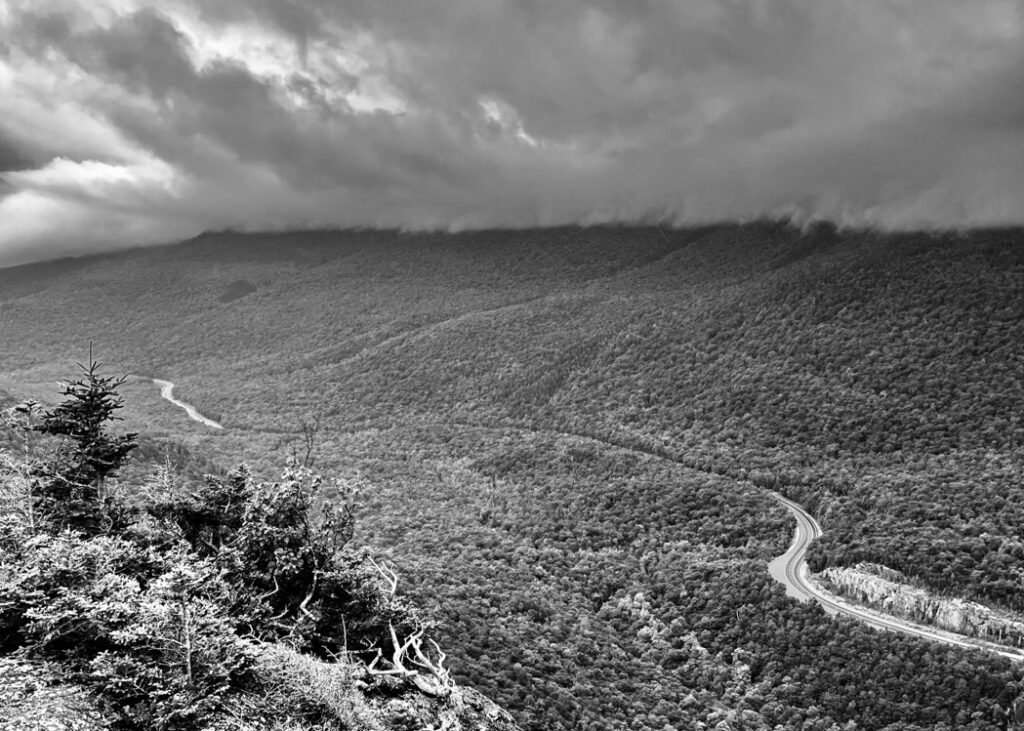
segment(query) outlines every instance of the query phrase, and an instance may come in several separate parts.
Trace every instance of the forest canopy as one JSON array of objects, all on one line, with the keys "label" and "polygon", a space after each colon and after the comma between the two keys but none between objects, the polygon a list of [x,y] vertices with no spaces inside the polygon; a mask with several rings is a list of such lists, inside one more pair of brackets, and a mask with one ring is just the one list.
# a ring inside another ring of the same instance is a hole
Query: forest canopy
[{"label": "forest canopy", "polygon": [[[1005,661],[873,632],[788,600],[764,571],[792,537],[792,522],[768,494],[777,490],[812,511],[826,532],[809,555],[814,569],[877,563],[944,599],[964,598],[1020,613],[1021,487],[1024,482],[1024,250],[1021,229],[885,232],[758,221],[691,228],[606,226],[447,233],[367,230],[249,234],[213,233],[179,245],[0,271],[0,338],[6,349],[0,388],[54,402],[51,385],[81,350],[81,333],[94,333],[119,371],[174,381],[177,395],[226,427],[213,432],[191,421],[142,377],[123,383],[125,431],[141,433],[133,455],[171,453],[185,485],[202,486],[211,463],[248,464],[255,484],[275,484],[288,454],[304,455],[302,425],[320,421],[320,440],[311,455],[318,469],[364,479],[351,546],[368,545],[401,571],[403,589],[438,622],[435,633],[457,680],[483,689],[535,731],[728,724],[878,728],[1003,728],[1015,721],[1021,671]],[[135,456],[122,469],[124,483],[150,479]],[[225,297],[240,280],[257,288],[242,297]]]}]

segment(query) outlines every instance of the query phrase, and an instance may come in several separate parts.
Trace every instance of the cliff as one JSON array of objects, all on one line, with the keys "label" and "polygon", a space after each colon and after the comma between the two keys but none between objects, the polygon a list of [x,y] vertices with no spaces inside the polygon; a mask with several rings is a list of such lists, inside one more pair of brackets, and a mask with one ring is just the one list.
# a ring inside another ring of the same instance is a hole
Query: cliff
[{"label": "cliff", "polygon": [[889,614],[965,635],[1019,646],[1024,638],[1024,622],[1005,612],[978,603],[962,599],[936,596],[925,589],[911,585],[903,574],[890,568],[875,564],[861,563],[851,567],[830,567],[821,572],[820,576],[826,588],[846,597]]}]

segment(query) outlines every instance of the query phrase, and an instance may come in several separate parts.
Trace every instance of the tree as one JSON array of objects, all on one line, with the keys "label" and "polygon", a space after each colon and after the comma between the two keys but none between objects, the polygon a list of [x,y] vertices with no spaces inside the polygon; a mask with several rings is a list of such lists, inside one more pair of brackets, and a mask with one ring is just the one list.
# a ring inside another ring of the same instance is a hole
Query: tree
[{"label": "tree", "polygon": [[65,438],[67,443],[57,464],[38,489],[38,503],[58,527],[71,527],[90,534],[97,532],[104,521],[106,497],[104,490],[105,480],[124,464],[130,452],[138,446],[136,433],[117,435],[108,432],[108,423],[119,419],[114,413],[123,407],[123,399],[117,391],[127,377],[99,376],[100,363],[93,359],[91,346],[88,365],[78,364],[82,371],[82,377],[64,385],[63,393],[67,398],[52,410],[45,412],[41,423],[34,426],[35,430],[44,434]]},{"label": "tree", "polygon": [[292,441],[289,445],[292,458],[298,463],[307,468],[312,468],[315,460],[314,452],[322,432],[323,428],[324,409],[321,405],[310,417],[300,417],[297,422],[302,435],[301,446],[297,445]]}]

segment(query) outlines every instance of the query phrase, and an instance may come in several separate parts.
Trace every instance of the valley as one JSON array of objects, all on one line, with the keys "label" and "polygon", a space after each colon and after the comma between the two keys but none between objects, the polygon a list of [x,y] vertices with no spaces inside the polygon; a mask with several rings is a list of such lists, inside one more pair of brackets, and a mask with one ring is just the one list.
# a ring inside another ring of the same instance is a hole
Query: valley
[{"label": "valley", "polygon": [[[821,605],[828,614],[848,616],[876,629],[896,632],[967,649],[982,649],[1018,662],[1024,661],[1024,655],[997,644],[924,625],[913,623],[904,619],[846,602],[842,598],[825,591],[810,581],[806,571],[805,555],[812,541],[821,537],[822,531],[816,520],[797,504],[775,494],[776,499],[790,511],[797,523],[793,541],[785,553],[772,560],[768,566],[769,575],[785,586],[787,595],[802,601],[811,600]],[[196,407],[173,398],[173,383],[159,379],[149,379],[161,389],[161,397],[185,411],[192,420],[204,426],[220,430],[224,427],[199,413]]]},{"label": "valley", "polygon": [[[1008,658],[875,630],[790,598],[764,567],[791,544],[793,517],[770,493],[803,506],[825,530],[805,553],[810,571],[873,560],[929,586],[1020,612],[1019,568],[1024,557],[1023,461],[1024,259],[1015,229],[939,235],[805,230],[765,222],[678,230],[618,227],[426,234],[371,231],[209,235],[178,245],[0,271],[0,389],[46,400],[92,340],[110,372],[157,374],[175,387],[175,403],[148,382],[127,383],[124,428],[144,433],[160,448],[205,455],[227,469],[245,460],[257,475],[270,475],[301,439],[302,425],[320,417],[313,466],[361,482],[356,540],[398,567],[401,590],[431,611],[460,681],[485,691],[529,729],[711,727],[726,719],[737,728],[907,728],[902,719],[919,718],[917,728],[1005,728],[1015,717],[1023,670]],[[182,403],[225,429],[202,427]]]}]

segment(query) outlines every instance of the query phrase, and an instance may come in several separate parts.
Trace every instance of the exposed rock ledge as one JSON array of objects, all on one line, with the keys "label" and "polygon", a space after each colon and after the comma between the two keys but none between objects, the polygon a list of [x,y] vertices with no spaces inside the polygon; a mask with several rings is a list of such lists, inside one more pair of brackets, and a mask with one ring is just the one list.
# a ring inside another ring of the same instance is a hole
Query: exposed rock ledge
[{"label": "exposed rock ledge", "polygon": [[[326,663],[281,645],[253,643],[259,659],[257,673],[267,685],[266,695],[250,704],[245,696],[226,700],[224,714],[215,721],[201,727],[205,731],[264,731],[279,729],[294,731],[328,731],[332,729],[357,729],[361,731],[522,731],[509,713],[473,689],[453,685],[443,696],[425,693],[403,678],[382,676],[371,684],[357,678],[364,673],[344,662]],[[66,683],[53,666],[12,656],[0,657],[0,731],[103,731],[111,728],[111,720],[104,717],[94,699],[84,688]],[[303,722],[291,714],[293,710],[320,711],[323,723]]]},{"label": "exposed rock ledge", "polygon": [[828,567],[819,575],[825,587],[841,595],[888,614],[969,636],[983,638],[1014,646],[1024,646],[1024,622],[1008,613],[977,603],[958,598],[947,598],[934,595],[924,589],[909,584],[906,577],[898,571],[877,564],[861,563],[851,567]]}]

